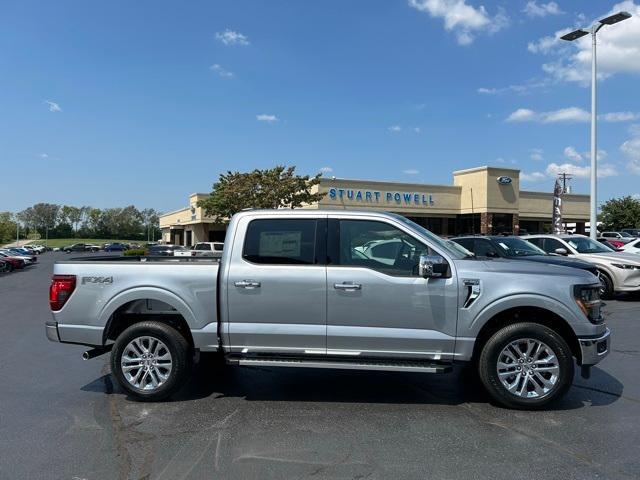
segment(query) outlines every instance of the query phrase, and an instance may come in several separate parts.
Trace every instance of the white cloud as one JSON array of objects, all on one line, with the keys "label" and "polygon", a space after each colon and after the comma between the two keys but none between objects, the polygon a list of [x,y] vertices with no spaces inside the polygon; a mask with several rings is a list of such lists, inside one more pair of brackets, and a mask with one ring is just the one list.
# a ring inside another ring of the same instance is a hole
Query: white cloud
[{"label": "white cloud", "polygon": [[416,175],[420,173],[417,169],[406,169],[401,172],[408,175]]},{"label": "white cloud", "polygon": [[543,159],[543,150],[538,148],[533,148],[535,149],[531,149],[530,158],[531,160],[536,161],[542,161]]},{"label": "white cloud", "polygon": [[620,122],[637,120],[640,116],[639,114],[633,112],[628,111],[624,112],[613,112],[597,116],[598,118],[606,122]]},{"label": "white cloud", "polygon": [[223,32],[216,32],[216,38],[224,44],[227,45],[237,45],[246,46],[250,44],[248,37],[239,32],[234,31],[226,28]]},{"label": "white cloud", "polygon": [[419,127],[415,127],[414,126],[413,131],[418,134],[421,133],[421,128]]},{"label": "white cloud", "polygon": [[[608,156],[608,152],[604,150],[600,149],[598,152],[597,159],[599,162],[605,160]],[[591,155],[590,151],[586,151],[581,155],[586,159],[590,159]]]},{"label": "white cloud", "polygon": [[256,117],[257,121],[264,122],[270,124],[272,124],[278,122],[279,120],[276,115],[266,114],[258,114],[260,115],[256,115]]},{"label": "white cloud", "polygon": [[544,173],[535,171],[537,172],[528,173],[522,172],[521,172],[519,177],[521,181],[530,183],[539,182],[547,179],[547,177]]},{"label": "white cloud", "polygon": [[520,108],[515,111],[509,115],[509,117],[505,120],[508,122],[514,122],[535,121],[537,118],[537,114],[533,110],[522,108]]},{"label": "white cloud", "polygon": [[577,162],[581,162],[583,161],[583,157],[577,151],[573,146],[567,146],[564,150],[564,154],[570,161]]},{"label": "white cloud", "polygon": [[49,158],[49,155],[46,153],[41,153],[37,155],[39,156],[37,157],[44,159]]},{"label": "white cloud", "polygon": [[[640,74],[640,5],[631,0],[627,0],[613,6],[610,11],[598,16],[594,21],[621,11],[628,11],[633,17],[613,26],[605,26],[598,34],[598,72],[599,79],[604,79],[620,73],[629,73]],[[554,56],[553,60],[543,64],[542,69],[557,81],[578,82],[584,85],[588,85],[591,77],[591,36],[587,35],[572,42],[561,41],[559,37],[579,27],[587,28],[590,22],[586,19],[581,18],[576,26],[558,31],[552,36],[544,37],[534,42],[529,43],[528,48],[530,52]]]},{"label": "white cloud", "polygon": [[[591,117],[591,113],[583,109],[576,107],[565,108],[546,112],[536,112],[530,109],[520,108],[509,115],[506,120],[508,122],[520,122],[561,123],[590,122]],[[639,113],[629,112],[611,112],[604,114],[598,115],[598,119],[605,122],[621,122],[633,120],[640,118]]]},{"label": "white cloud", "polygon": [[544,17],[548,15],[559,15],[563,13],[560,9],[557,3],[552,1],[547,3],[546,4],[542,3],[538,5],[535,0],[532,0],[527,2],[523,12],[530,17]]},{"label": "white cloud", "polygon": [[48,105],[50,113],[51,112],[58,112],[62,111],[62,110],[58,103],[52,101],[46,100],[43,102],[46,103]]},{"label": "white cloud", "polygon": [[388,131],[393,132],[400,132],[402,129],[402,127],[398,125],[392,125],[387,128]]},{"label": "white cloud", "polygon": [[322,167],[319,169],[319,173],[325,174],[333,172],[333,168],[328,166],[324,166],[326,167]]},{"label": "white cloud", "polygon": [[536,112],[532,110],[523,108],[518,109],[511,114],[509,116],[505,121],[512,122],[528,122],[551,123],[561,123],[588,122],[590,119],[590,113],[584,110],[576,107],[570,107],[553,111],[543,112]]},{"label": "white cloud", "polygon": [[[570,163],[559,164],[551,163],[546,167],[546,174],[551,177],[555,177],[561,173],[566,173],[572,175],[577,178],[589,178],[590,176],[591,170],[589,166],[580,166]],[[616,169],[612,164],[602,164],[598,166],[598,177],[601,178],[615,176],[619,175]]]},{"label": "white cloud", "polygon": [[476,8],[466,3],[466,0],[408,0],[408,5],[413,8],[429,15],[433,18],[443,19],[445,30],[450,31],[455,33],[459,45],[468,45],[474,41],[474,34],[485,31],[489,33],[494,33],[506,27],[510,22],[503,8],[499,8],[497,13],[493,18],[489,15],[483,6]]},{"label": "white cloud", "polygon": [[220,64],[214,64],[210,66],[210,70],[216,73],[220,77],[229,79],[235,77],[234,73],[223,68]]},{"label": "white cloud", "polygon": [[630,126],[629,130],[631,138],[627,140],[620,146],[620,150],[629,160],[627,164],[627,169],[632,173],[640,175],[640,124]]}]

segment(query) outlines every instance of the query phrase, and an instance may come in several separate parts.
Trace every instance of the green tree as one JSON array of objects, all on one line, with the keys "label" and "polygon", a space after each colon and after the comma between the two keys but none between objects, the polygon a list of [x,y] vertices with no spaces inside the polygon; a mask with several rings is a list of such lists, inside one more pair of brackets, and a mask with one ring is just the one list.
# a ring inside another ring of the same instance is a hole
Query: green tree
[{"label": "green tree", "polygon": [[206,215],[213,217],[215,221],[220,223],[228,222],[232,215],[244,209],[253,208],[275,209],[280,208],[295,208],[318,201],[325,195],[314,191],[313,187],[319,184],[321,174],[313,177],[295,175],[295,167],[276,166],[275,168],[263,170],[256,169],[251,172],[229,172],[220,175],[218,182],[214,183],[212,192],[209,197],[198,202],[198,206],[204,208]]},{"label": "green tree", "polygon": [[625,228],[640,228],[640,200],[635,199],[630,196],[626,196],[621,198],[608,200],[602,205],[599,220],[603,222],[604,230],[611,230],[616,231]]},{"label": "green tree", "polygon": [[17,228],[17,224],[12,213],[10,212],[0,212],[0,245],[12,241],[16,239]]}]

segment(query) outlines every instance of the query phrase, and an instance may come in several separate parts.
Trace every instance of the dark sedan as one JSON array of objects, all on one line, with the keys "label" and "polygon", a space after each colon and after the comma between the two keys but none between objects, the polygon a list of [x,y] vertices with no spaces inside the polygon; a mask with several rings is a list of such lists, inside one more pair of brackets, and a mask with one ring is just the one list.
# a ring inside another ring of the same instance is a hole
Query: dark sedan
[{"label": "dark sedan", "polygon": [[128,249],[126,245],[121,243],[115,242],[117,243],[112,243],[105,246],[104,249],[105,252],[111,252],[124,251]]},{"label": "dark sedan", "polygon": [[164,245],[153,245],[149,247],[148,251],[148,255],[153,256],[173,256],[175,250],[184,249],[184,247],[177,245],[166,244]]},{"label": "dark sedan", "polygon": [[589,271],[595,275],[598,275],[598,271],[595,265],[581,260],[548,254],[546,252],[532,244],[520,238],[511,236],[474,236],[472,237],[460,237],[450,239],[473,253],[478,257],[499,258],[504,258],[516,260],[523,260],[577,268]]}]

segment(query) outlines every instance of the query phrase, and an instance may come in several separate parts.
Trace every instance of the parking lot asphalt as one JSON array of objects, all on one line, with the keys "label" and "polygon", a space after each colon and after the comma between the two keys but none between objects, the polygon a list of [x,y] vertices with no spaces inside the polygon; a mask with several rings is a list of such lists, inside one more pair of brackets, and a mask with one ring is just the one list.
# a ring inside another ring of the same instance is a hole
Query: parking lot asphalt
[{"label": "parking lot asphalt", "polygon": [[271,478],[428,479],[636,479],[640,478],[640,298],[622,297],[605,305],[612,336],[612,353],[593,371],[590,381],[576,376],[571,392],[550,410],[539,412],[512,411],[492,406],[472,375],[461,369],[445,375],[264,368],[225,367],[209,356],[195,368],[193,378],[172,402],[140,403],[127,398],[110,379],[107,355],[86,362],[81,359],[84,347],[51,343],[45,338],[44,321],[50,317],[47,293],[53,262],[66,256],[56,252],[41,255],[39,265],[0,277],[0,478],[5,479],[266,479]]}]

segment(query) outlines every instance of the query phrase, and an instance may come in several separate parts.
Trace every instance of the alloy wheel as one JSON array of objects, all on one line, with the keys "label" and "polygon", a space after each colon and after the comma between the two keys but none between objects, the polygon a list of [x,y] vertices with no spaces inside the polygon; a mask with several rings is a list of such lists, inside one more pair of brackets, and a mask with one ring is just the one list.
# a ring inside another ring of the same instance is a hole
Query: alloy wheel
[{"label": "alloy wheel", "polygon": [[538,399],[547,396],[558,382],[560,374],[559,362],[555,353],[547,344],[536,339],[528,338],[513,340],[503,348],[498,357],[497,366],[498,377],[503,387],[511,394],[521,398],[534,398]]},{"label": "alloy wheel", "polygon": [[121,370],[127,382],[137,389],[145,391],[152,391],[157,389],[168,380],[172,370],[172,356],[167,346],[160,339],[150,336],[141,336],[133,339],[124,349],[121,358]]}]

